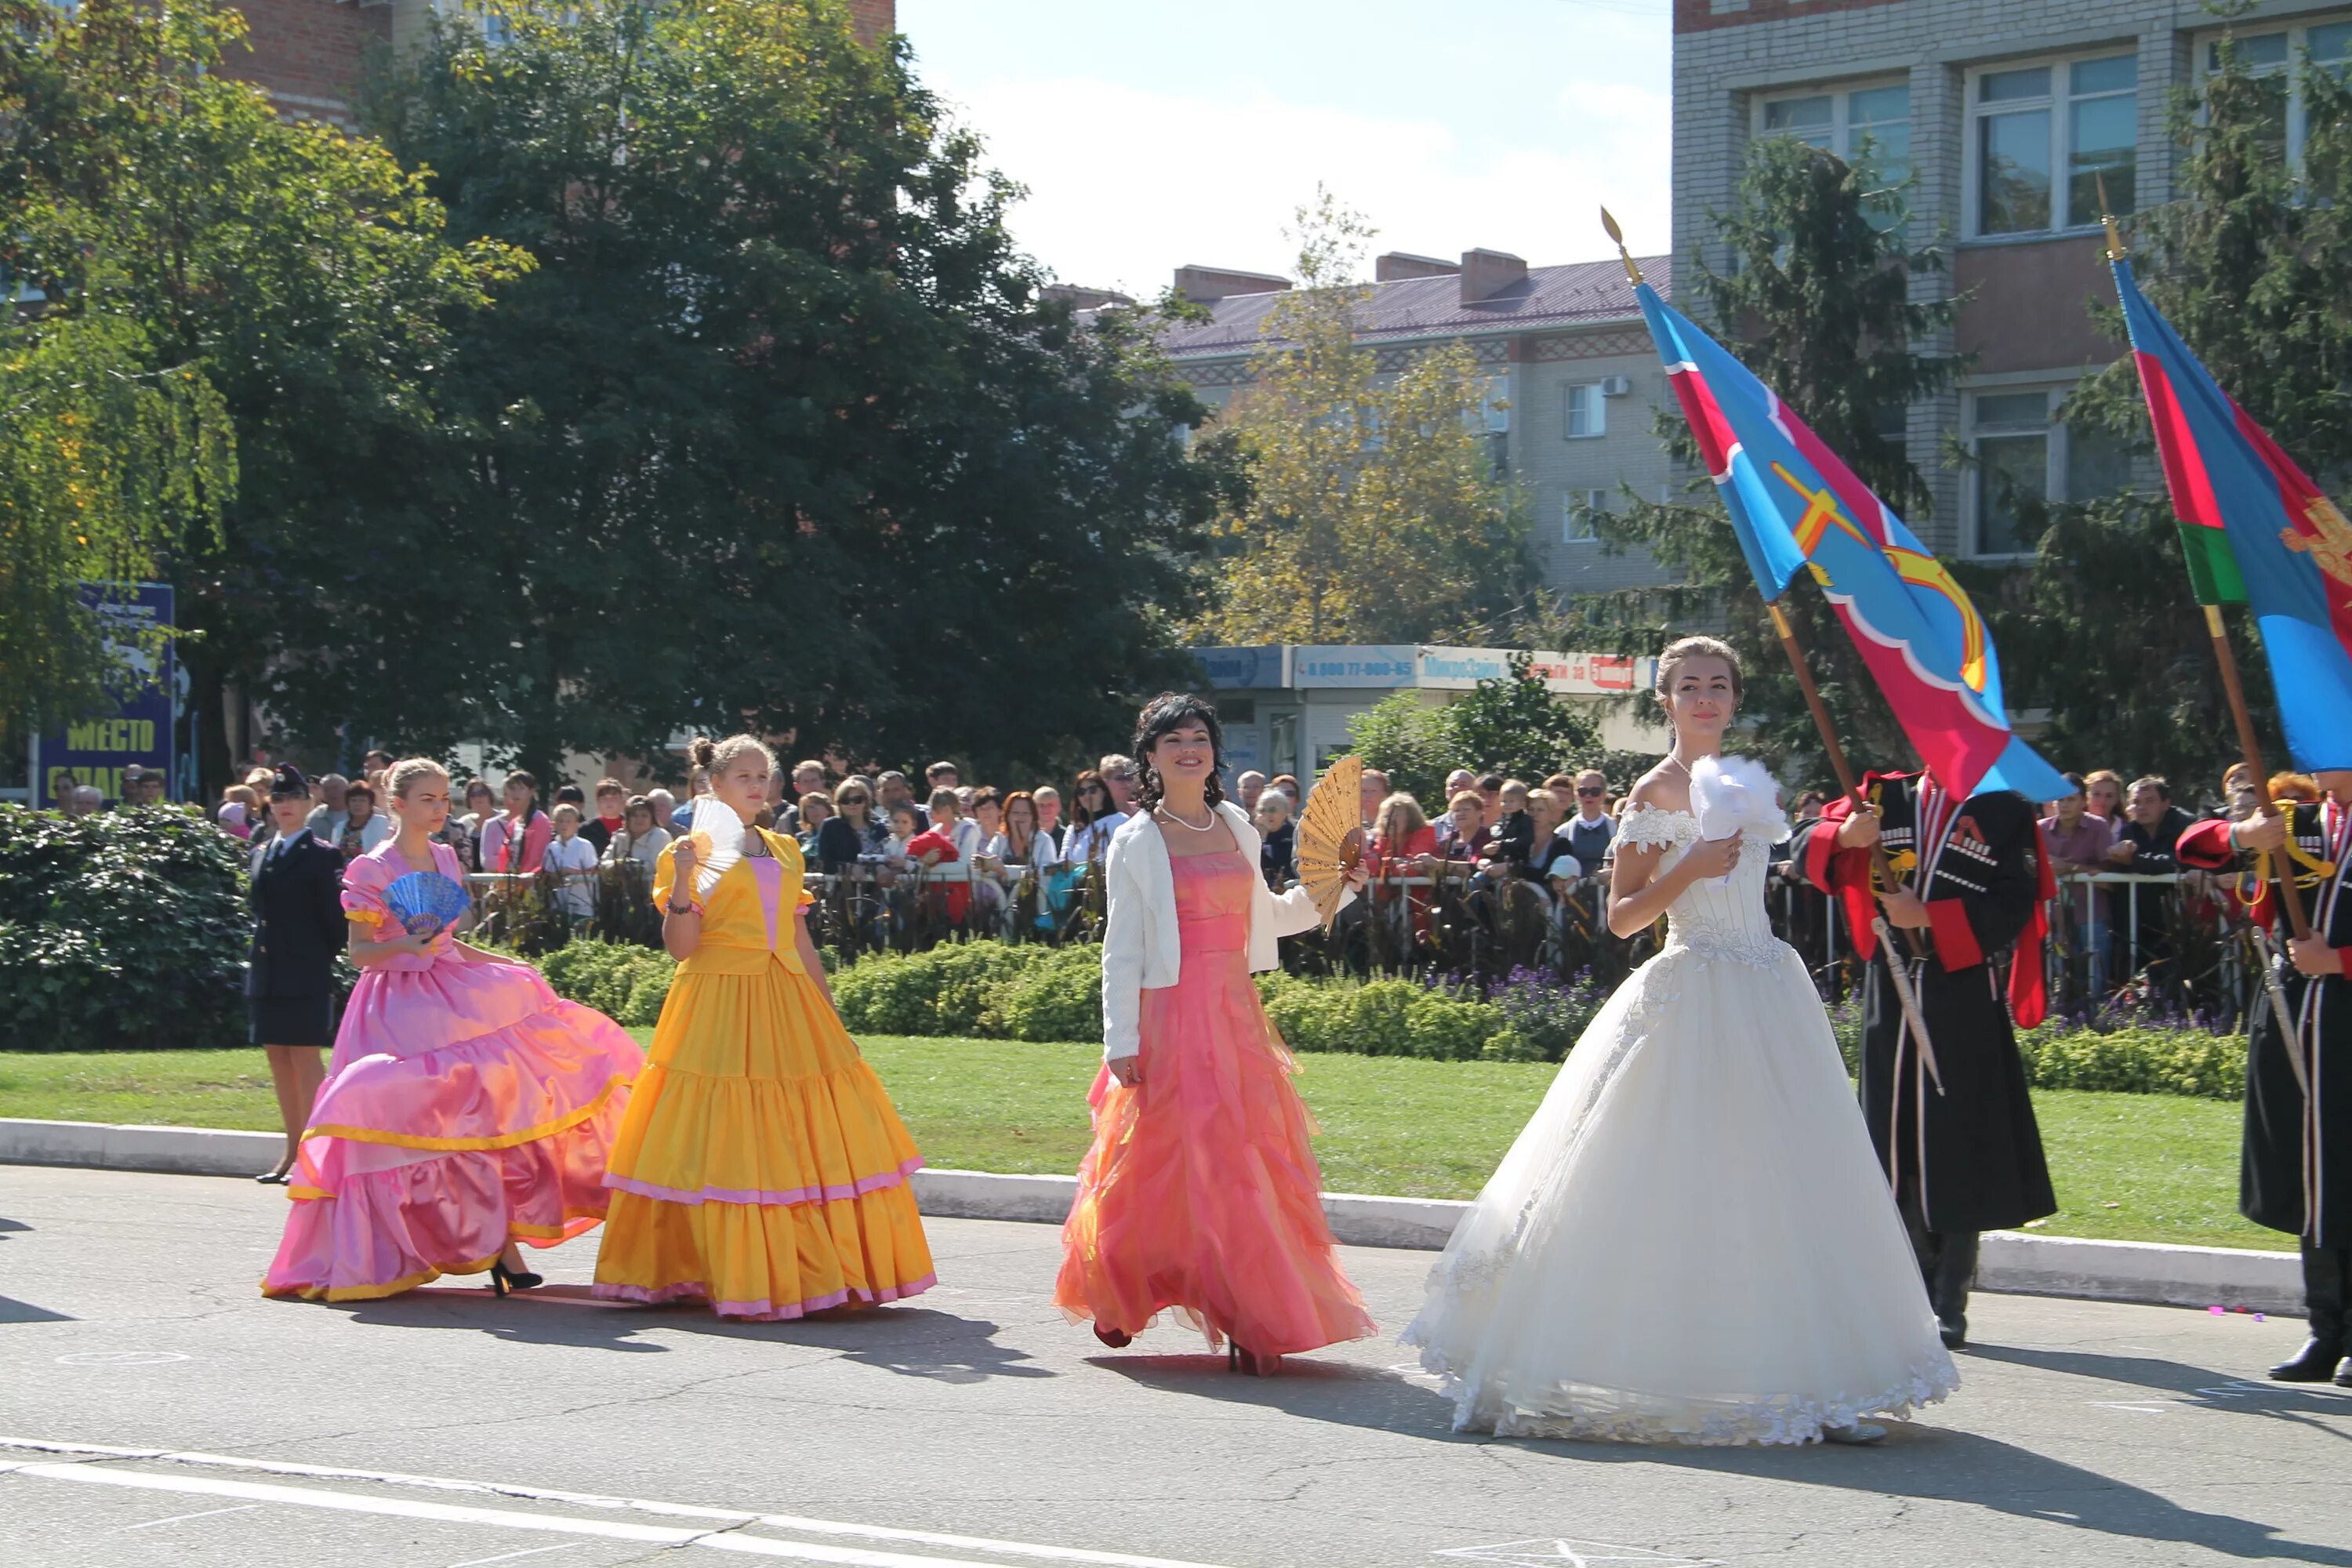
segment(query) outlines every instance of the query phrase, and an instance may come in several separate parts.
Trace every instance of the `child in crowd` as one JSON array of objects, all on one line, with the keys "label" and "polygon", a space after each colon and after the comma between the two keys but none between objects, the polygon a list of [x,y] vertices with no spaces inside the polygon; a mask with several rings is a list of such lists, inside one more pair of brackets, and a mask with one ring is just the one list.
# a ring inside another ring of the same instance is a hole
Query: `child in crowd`
[{"label": "child in crowd", "polygon": [[481,868],[484,871],[529,875],[538,872],[547,846],[552,839],[552,826],[547,816],[536,809],[536,778],[531,773],[518,769],[507,774],[502,792],[504,812],[492,817],[480,830]]},{"label": "child in crowd", "polygon": [[578,804],[564,802],[556,805],[552,817],[555,837],[544,854],[542,868],[560,877],[560,903],[568,916],[577,921],[592,918],[594,912],[594,878],[599,858],[596,848],[582,831],[583,816]]}]

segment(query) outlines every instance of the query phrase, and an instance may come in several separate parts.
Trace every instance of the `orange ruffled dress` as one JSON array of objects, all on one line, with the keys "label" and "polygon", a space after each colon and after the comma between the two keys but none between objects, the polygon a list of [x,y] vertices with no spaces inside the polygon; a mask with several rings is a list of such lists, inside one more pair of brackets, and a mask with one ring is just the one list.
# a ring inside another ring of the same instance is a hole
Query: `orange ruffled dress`
[{"label": "orange ruffled dress", "polygon": [[[722,1317],[781,1321],[852,1302],[880,1303],[912,1296],[935,1284],[934,1268],[908,1179],[923,1163],[880,1082],[805,967],[795,943],[796,911],[813,900],[803,888],[803,858],[792,839],[765,832],[772,857],[746,856],[727,868],[706,896],[699,947],[679,965],[609,1163],[610,1212],[593,1285],[599,1297],[648,1303],[704,1300]],[[657,860],[655,901],[667,905],[675,881],[674,846]]]},{"label": "orange ruffled dress", "polygon": [[1082,1163],[1054,1300],[1070,1320],[1134,1334],[1171,1309],[1217,1345],[1228,1337],[1258,1354],[1292,1354],[1377,1331],[1359,1293],[1340,1270],[1320,1201],[1320,1170],[1309,1146],[1315,1125],[1291,1079],[1299,1068],[1265,1016],[1248,968],[1249,920],[1258,868],[1237,854],[1171,858],[1182,963],[1175,986],[1143,990],[1139,1017],[1141,1083],[1124,1088],[1104,1068],[1092,1089],[1094,1141]]}]

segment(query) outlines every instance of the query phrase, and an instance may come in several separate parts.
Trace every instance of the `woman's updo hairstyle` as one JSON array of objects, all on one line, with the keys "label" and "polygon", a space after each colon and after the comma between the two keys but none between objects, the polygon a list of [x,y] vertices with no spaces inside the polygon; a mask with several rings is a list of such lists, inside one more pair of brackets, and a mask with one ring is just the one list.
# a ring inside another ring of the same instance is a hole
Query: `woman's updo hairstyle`
[{"label": "woman's updo hairstyle", "polygon": [[1735,700],[1738,700],[1743,691],[1743,674],[1738,654],[1727,643],[1713,637],[1689,636],[1673,642],[1658,658],[1654,694],[1662,706],[1667,705],[1676,672],[1683,664],[1700,658],[1715,658],[1727,663]]},{"label": "woman's updo hairstyle", "polygon": [[740,733],[717,742],[698,734],[690,742],[688,752],[692,763],[714,777],[724,773],[734,761],[748,752],[757,752],[768,763],[772,773],[776,770],[775,755],[766,744],[751,734]]},{"label": "woman's updo hairstyle", "polygon": [[1205,782],[1204,799],[1213,808],[1223,800],[1220,775],[1225,760],[1221,724],[1213,704],[1199,695],[1164,691],[1141,708],[1132,750],[1139,771],[1138,807],[1148,814],[1157,807],[1162,797],[1162,784],[1149,756],[1157,741],[1182,724],[1198,721],[1207,729],[1213,752],[1211,771]]},{"label": "woman's updo hairstyle", "polygon": [[386,773],[385,788],[391,798],[404,799],[416,781],[430,775],[438,775],[446,781],[451,776],[439,763],[429,758],[412,757],[394,763]]}]

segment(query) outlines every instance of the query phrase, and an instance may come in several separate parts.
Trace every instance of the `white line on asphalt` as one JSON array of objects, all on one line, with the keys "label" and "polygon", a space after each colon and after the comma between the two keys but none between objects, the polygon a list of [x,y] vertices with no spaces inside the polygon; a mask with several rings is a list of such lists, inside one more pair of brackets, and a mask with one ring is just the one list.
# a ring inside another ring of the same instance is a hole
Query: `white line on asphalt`
[{"label": "white line on asphalt", "polygon": [[870,1526],[777,1514],[767,1514],[525,1486],[161,1449],[110,1447],[0,1436],[0,1447],[114,1458],[135,1458],[331,1480],[348,1480],[649,1513],[658,1517],[701,1520],[731,1526],[757,1522],[798,1531],[1094,1565],[1099,1568],[1215,1568],[1212,1565],[1161,1558],[937,1532]]},{"label": "white line on asphalt", "polygon": [[206,1510],[149,1521],[122,1528],[126,1530],[142,1530],[192,1520],[257,1510],[262,1505],[257,1504],[246,1504],[233,1507]]},{"label": "white line on asphalt", "polygon": [[37,1464],[21,1468],[19,1475],[76,1483],[244,1499],[298,1507],[496,1528],[558,1532],[669,1547],[710,1546],[750,1554],[853,1568],[992,1568],[973,1560],[930,1557],[632,1523],[549,1515],[200,1477],[159,1475],[83,1464]]},{"label": "white line on asphalt", "polygon": [[565,1542],[549,1546],[525,1549],[491,1557],[470,1560],[451,1566],[451,1568],[482,1568],[486,1564],[510,1561],[520,1558],[571,1549],[586,1542]]}]

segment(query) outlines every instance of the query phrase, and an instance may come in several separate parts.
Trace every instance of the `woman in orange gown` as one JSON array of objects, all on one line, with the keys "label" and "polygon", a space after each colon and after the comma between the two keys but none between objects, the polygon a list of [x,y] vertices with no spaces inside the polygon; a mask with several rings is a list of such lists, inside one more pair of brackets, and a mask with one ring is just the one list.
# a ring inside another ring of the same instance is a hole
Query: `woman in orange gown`
[{"label": "woman in orange gown", "polygon": [[1108,910],[1103,954],[1106,1065],[1093,1088],[1094,1142],[1082,1164],[1055,1293],[1056,1305],[1116,1349],[1169,1310],[1229,1349],[1229,1365],[1265,1376],[1277,1371],[1282,1356],[1376,1332],[1359,1294],[1340,1270],[1322,1209],[1310,1116],[1291,1080],[1298,1067],[1265,1016],[1251,974],[1276,965],[1276,938],[1313,928],[1319,914],[1304,888],[1276,897],[1259,873],[1259,837],[1247,814],[1223,800],[1216,778],[1223,746],[1215,710],[1204,699],[1167,693],[1143,709],[1134,751],[1144,769],[1138,811],[1111,838],[1106,880]]}]

